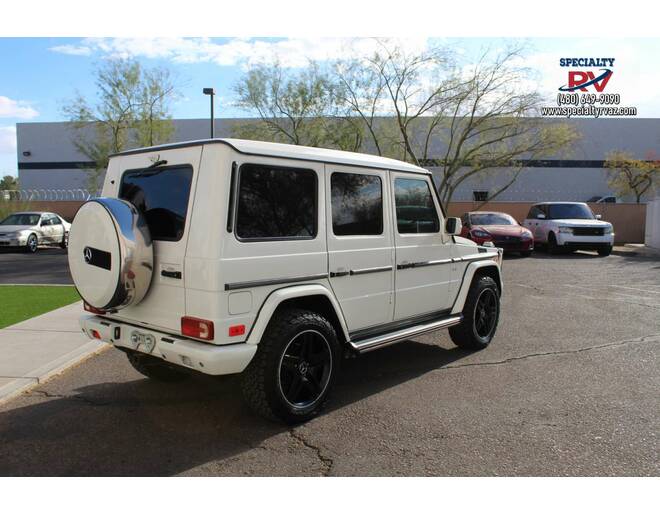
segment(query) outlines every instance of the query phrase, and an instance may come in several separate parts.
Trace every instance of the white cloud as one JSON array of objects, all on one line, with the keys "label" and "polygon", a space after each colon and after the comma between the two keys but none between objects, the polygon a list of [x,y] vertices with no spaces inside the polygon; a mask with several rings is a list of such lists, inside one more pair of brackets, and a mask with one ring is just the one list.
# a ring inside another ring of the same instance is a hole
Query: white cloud
[{"label": "white cloud", "polygon": [[14,100],[4,96],[0,96],[0,117],[13,118],[30,119],[39,115],[40,114],[26,102],[18,100]]},{"label": "white cloud", "polygon": [[15,126],[0,126],[0,154],[15,154],[16,150],[16,131]]},{"label": "white cloud", "polygon": [[[305,65],[309,59],[324,61],[346,56],[348,52],[355,56],[365,56],[371,54],[379,44],[375,38],[335,38],[289,39],[274,41],[235,38],[223,43],[215,42],[209,38],[85,38],[77,45],[66,45],[51,47],[52,51],[74,55],[84,55],[99,54],[109,57],[138,57],[166,59],[180,63],[212,62],[222,66],[230,66],[240,64],[252,64],[277,59],[284,67],[297,67]],[[411,51],[424,49],[427,45],[427,38],[409,38],[397,40],[404,48]]]},{"label": "white cloud", "polygon": [[50,50],[61,53],[69,55],[82,56],[89,56],[92,52],[92,48],[88,46],[78,45],[58,45],[50,48]]}]

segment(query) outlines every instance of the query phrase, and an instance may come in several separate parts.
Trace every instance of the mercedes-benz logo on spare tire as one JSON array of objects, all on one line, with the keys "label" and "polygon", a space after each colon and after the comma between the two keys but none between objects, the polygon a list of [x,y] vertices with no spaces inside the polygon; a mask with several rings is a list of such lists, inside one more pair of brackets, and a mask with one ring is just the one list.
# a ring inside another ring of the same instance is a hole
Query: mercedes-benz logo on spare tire
[{"label": "mercedes-benz logo on spare tire", "polygon": [[92,249],[89,247],[85,247],[83,251],[83,253],[84,259],[87,264],[91,264],[90,263],[92,259]]}]

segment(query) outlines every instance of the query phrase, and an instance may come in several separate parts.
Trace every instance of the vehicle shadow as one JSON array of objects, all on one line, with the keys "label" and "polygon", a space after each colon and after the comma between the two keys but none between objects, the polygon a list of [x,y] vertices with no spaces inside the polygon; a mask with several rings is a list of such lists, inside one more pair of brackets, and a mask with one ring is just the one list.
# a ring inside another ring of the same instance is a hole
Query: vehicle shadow
[{"label": "vehicle shadow", "polygon": [[[267,439],[289,431],[291,427],[267,421],[251,413],[242,401],[238,377],[196,377],[181,384],[165,384],[143,379],[120,383],[108,382],[81,387],[70,396],[34,391],[33,395],[44,394],[44,401],[0,413],[0,476],[30,475],[67,476],[174,475],[208,463],[220,475],[224,462],[254,448],[262,448]],[[342,362],[343,369],[333,395],[323,415],[447,365],[470,354],[457,348],[448,350],[436,345],[409,341]]]}]

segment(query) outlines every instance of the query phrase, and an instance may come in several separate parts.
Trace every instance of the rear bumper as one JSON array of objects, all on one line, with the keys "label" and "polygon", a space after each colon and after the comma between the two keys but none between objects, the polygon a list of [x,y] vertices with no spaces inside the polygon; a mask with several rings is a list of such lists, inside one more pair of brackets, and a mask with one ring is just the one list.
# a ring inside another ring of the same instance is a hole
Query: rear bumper
[{"label": "rear bumper", "polygon": [[195,370],[208,375],[222,375],[240,373],[246,368],[256,352],[258,345],[243,343],[224,345],[213,345],[175,336],[154,330],[118,322],[90,314],[80,317],[80,325],[84,333],[92,339],[99,339],[112,345],[140,352],[161,359],[166,362]]}]

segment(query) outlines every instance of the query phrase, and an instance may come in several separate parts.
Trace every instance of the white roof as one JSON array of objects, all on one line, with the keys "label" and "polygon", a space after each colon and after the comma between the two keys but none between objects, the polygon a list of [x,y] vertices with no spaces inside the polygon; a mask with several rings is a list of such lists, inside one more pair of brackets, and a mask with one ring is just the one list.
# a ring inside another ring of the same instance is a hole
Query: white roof
[{"label": "white roof", "polygon": [[249,140],[225,138],[218,138],[168,144],[126,151],[117,155],[124,155],[176,148],[180,147],[219,143],[223,143],[229,145],[242,154],[278,157],[283,158],[344,164],[350,166],[366,167],[429,174],[430,172],[422,168],[409,163],[393,159],[367,154],[342,151],[330,149]]}]

